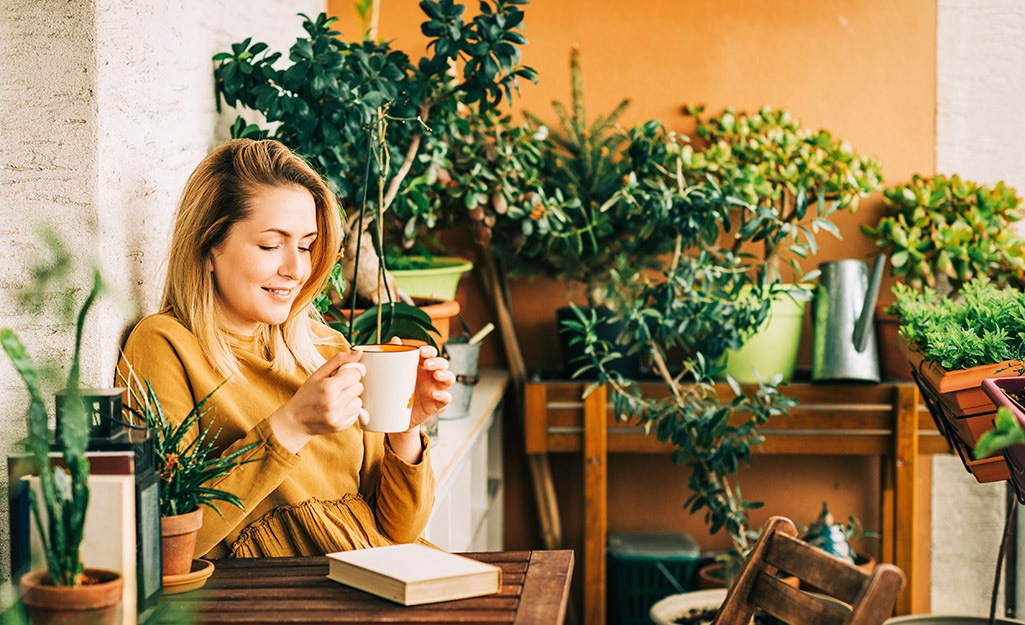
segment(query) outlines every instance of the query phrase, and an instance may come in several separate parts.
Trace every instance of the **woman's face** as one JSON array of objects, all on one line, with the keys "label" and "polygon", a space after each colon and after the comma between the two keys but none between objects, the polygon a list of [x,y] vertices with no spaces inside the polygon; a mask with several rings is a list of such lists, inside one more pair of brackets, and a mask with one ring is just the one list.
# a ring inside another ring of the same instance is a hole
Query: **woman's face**
[{"label": "woman's face", "polygon": [[287,319],[295,299],[311,273],[311,246],[317,235],[316,207],[312,195],[302,187],[264,187],[259,188],[250,200],[251,213],[249,218],[233,225],[224,241],[212,252],[210,261],[213,274],[219,322],[223,329],[242,335],[255,335],[263,324],[279,325]]}]

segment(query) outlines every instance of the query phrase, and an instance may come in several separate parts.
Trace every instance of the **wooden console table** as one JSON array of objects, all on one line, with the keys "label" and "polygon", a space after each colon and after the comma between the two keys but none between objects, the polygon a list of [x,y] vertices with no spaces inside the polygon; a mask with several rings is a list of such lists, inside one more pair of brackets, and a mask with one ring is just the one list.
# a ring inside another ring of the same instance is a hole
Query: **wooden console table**
[{"label": "wooden console table", "polygon": [[[915,600],[917,586],[929,573],[916,571],[916,546],[914,532],[918,516],[916,493],[919,454],[949,453],[949,448],[920,401],[919,389],[910,382],[904,383],[829,385],[791,382],[785,393],[801,402],[788,415],[771,418],[759,431],[766,437],[755,453],[787,455],[864,455],[881,457],[880,508],[882,512],[882,559],[900,566],[907,576],[907,585],[897,605],[898,615],[921,611]],[[532,459],[546,464],[548,452],[583,452],[584,522],[583,580],[585,591],[583,622],[592,625],[604,625],[606,599],[607,453],[670,453],[672,447],[659,441],[636,424],[620,422],[612,412],[605,388],[600,388],[582,401],[585,383],[561,381],[527,383],[525,390],[525,450]],[[665,387],[657,383],[641,386],[650,396],[665,395]],[[724,402],[734,395],[725,383],[717,389]],[[540,506],[548,516],[559,514],[557,505]],[[541,519],[545,527],[559,527],[559,518]],[[745,387],[745,393],[757,387]]]}]

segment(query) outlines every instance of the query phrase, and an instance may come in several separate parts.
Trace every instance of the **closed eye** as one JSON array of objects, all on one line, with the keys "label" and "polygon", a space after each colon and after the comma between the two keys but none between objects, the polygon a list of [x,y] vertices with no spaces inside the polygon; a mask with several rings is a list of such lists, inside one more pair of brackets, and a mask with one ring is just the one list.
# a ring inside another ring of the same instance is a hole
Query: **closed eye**
[{"label": "closed eye", "polygon": [[277,249],[278,246],[266,246],[260,245],[259,247],[261,250],[270,251]]}]

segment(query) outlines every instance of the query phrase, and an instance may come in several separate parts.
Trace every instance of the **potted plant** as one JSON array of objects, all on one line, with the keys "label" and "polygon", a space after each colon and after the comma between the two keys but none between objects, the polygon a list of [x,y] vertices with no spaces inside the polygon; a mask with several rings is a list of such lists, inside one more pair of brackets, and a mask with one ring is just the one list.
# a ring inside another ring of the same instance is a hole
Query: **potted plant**
[{"label": "potted plant", "polygon": [[[511,95],[520,78],[536,80],[532,69],[518,65],[526,39],[518,30],[523,22],[522,0],[482,1],[480,14],[464,22],[462,4],[426,0],[419,4],[427,17],[421,28],[430,39],[427,55],[414,65],[404,53],[369,39],[348,43],[331,28],[335,19],[322,14],[314,20],[303,16],[308,37],[298,39],[289,52],[290,66],[276,70],[273,65],[282,55],[248,39],[215,56],[217,92],[228,105],[261,112],[269,123],[279,123],[271,135],[294,148],[318,167],[339,197],[358,209],[346,221],[349,238],[359,240],[359,251],[345,255],[342,274],[328,289],[344,284],[373,304],[392,303],[388,315],[403,309],[387,268],[385,250],[410,248],[420,234],[436,226],[439,207],[428,199],[430,187],[436,180],[437,162],[449,147],[453,129],[466,124],[458,116],[460,103],[487,110]],[[236,135],[270,136],[270,132],[242,123],[236,125]],[[377,259],[373,271],[357,271],[359,258]],[[455,63],[462,62],[462,76],[453,78]]]},{"label": "potted plant", "polygon": [[[79,390],[79,377],[83,328],[86,317],[102,288],[99,274],[94,272],[91,291],[77,313],[74,352],[68,377],[56,445],[62,455],[64,467],[51,463],[48,419],[37,368],[15,332],[9,329],[0,330],[0,343],[24,382],[30,397],[28,412],[28,448],[38,468],[41,498],[30,488],[28,499],[46,560],[46,569],[28,572],[19,580],[23,599],[33,622],[112,623],[122,598],[124,581],[120,573],[85,567],[81,560],[80,549],[89,501],[89,463],[85,456],[89,435],[88,417]],[[59,262],[39,270],[36,275],[43,280],[57,276],[63,265]]]},{"label": "potted plant", "polygon": [[858,567],[867,572],[871,572],[876,563],[875,558],[868,554],[856,552],[851,542],[866,538],[879,538],[878,534],[864,528],[860,521],[851,515],[846,522],[837,522],[829,511],[827,503],[823,502],[822,509],[815,521],[806,527],[798,527],[800,539]]},{"label": "potted plant", "polygon": [[[161,517],[162,572],[164,579],[164,594],[170,594],[196,588],[213,572],[213,564],[207,561],[193,562],[198,529],[202,526],[203,504],[222,516],[214,502],[220,501],[245,509],[239,495],[210,486],[211,481],[229,475],[233,468],[256,459],[240,459],[260,444],[253,443],[226,455],[218,455],[214,448],[220,429],[212,432],[214,420],[210,420],[205,427],[200,427],[200,421],[212,409],[206,405],[216,389],[197,403],[179,423],[165,416],[158,397],[146,380],[139,380],[130,369],[127,381],[131,403],[127,410],[148,428],[153,439],[160,484],[159,505]],[[193,429],[199,431],[198,437],[192,434]]]},{"label": "potted plant", "polygon": [[893,307],[901,322],[899,342],[939,428],[976,478],[982,482],[1009,478],[1006,467],[998,456],[976,461],[970,454],[980,436],[991,427],[997,408],[981,387],[984,378],[1017,376],[1024,370],[1025,346],[1022,333],[1025,329],[1025,295],[1011,286],[1002,288],[985,277],[977,277],[961,286],[959,300],[941,297],[933,288],[925,287],[920,291],[904,284],[896,284],[893,291],[897,299]]},{"label": "potted plant", "polygon": [[[696,118],[699,146],[683,148],[683,173],[693,180],[708,178],[721,187],[730,187],[738,200],[732,220],[726,223],[726,230],[734,236],[733,253],[756,252],[749,243],[757,242],[771,277],[797,283],[775,291],[768,326],[727,357],[727,371],[740,381],[754,382],[753,368],[766,378],[780,371],[786,381],[793,374],[805,305],[811,295],[804,284],[814,278],[818,272],[803,273],[798,260],[817,253],[816,235],[822,230],[840,236],[830,217],[836,210],[856,210],[860,198],[880,188],[880,166],[875,160],[853,151],[846,141],[834,137],[826,130],[809,130],[787,110],[764,107],[753,113],[737,112],[729,107],[716,116],[702,118],[700,107],[686,107],[686,112]],[[790,264],[790,276],[782,275],[783,262]],[[757,231],[757,237],[744,236]]]},{"label": "potted plant", "polygon": [[[614,196],[613,201],[627,203],[673,243],[673,253],[661,257],[661,270],[643,274],[613,263],[608,290],[624,323],[624,333],[652,363],[658,380],[667,387],[663,397],[645,396],[638,385],[605,365],[618,355],[614,344],[597,335],[598,319],[582,314],[574,324],[597,380],[587,390],[607,384],[614,412],[620,419],[637,421],[662,441],[674,445],[673,460],[689,471],[692,494],[685,504],[691,513],[703,512],[711,534],[723,530],[729,538],[735,563],[740,561],[753,544],[747,510],[761,505],[744,499],[734,481],[737,471],[749,461],[752,447],[762,440],[756,429],[774,415],[784,414],[795,402],[779,390],[780,375],[760,384],[755,392],[747,393],[730,377],[729,397],[721,397],[714,380],[722,371],[721,359],[727,349],[736,349],[760,326],[768,312],[767,295],[775,284],[763,260],[735,253],[731,247],[721,245],[722,224],[728,223],[733,199],[717,186],[691,184],[683,175],[684,141],[655,122],[637,126],[629,132],[629,168],[634,172]],[[753,297],[729,297],[747,291]]]},{"label": "potted plant", "polygon": [[[479,208],[476,230],[479,239],[487,242],[488,250],[504,263],[512,276],[545,276],[565,281],[587,301],[582,314],[599,318],[597,329],[606,340],[615,341],[621,329],[612,300],[608,296],[611,271],[618,266],[621,271],[641,272],[658,266],[657,256],[673,251],[673,238],[666,235],[634,205],[614,199],[625,176],[631,176],[629,153],[629,136],[616,124],[630,103],[624,98],[611,112],[589,121],[586,114],[579,47],[574,46],[570,51],[571,97],[569,104],[552,102],[561,127],[551,131],[535,115],[527,113],[528,123],[518,128],[505,128],[501,138],[483,142],[483,165],[475,165],[473,160],[463,159],[467,179],[484,169],[496,182],[476,187],[473,201]],[[570,307],[557,311],[565,374],[573,374],[587,358],[568,337],[566,323],[576,318]],[[620,358],[609,364],[630,377],[638,376],[638,359],[625,348]],[[510,193],[506,182],[508,175],[521,186]]]},{"label": "potted plant", "polygon": [[[886,189],[883,194],[887,212],[874,226],[861,225],[862,233],[874,240],[876,247],[890,256],[890,274],[917,288],[928,286],[945,295],[958,292],[965,283],[978,276],[986,276],[1000,285],[1011,284],[1021,287],[1025,276],[1024,242],[1015,235],[1013,226],[1020,218],[1018,211],[1022,203],[1015,190],[999,182],[993,185],[982,185],[959,177],[940,175],[927,177],[915,174],[909,182]],[[880,362],[886,379],[911,379],[906,363],[897,346],[896,335],[899,322],[888,310],[892,302],[879,302],[876,315]]]}]

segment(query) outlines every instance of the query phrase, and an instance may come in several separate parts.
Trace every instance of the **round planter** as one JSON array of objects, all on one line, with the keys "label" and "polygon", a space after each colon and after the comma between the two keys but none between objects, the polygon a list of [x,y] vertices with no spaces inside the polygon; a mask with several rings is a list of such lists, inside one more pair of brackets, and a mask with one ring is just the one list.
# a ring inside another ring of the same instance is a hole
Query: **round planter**
[{"label": "round planter", "polygon": [[31,622],[35,625],[104,625],[113,624],[122,598],[124,580],[118,572],[99,569],[84,569],[86,578],[95,582],[73,587],[53,585],[47,570],[41,569],[24,574],[20,581],[23,602],[27,606]]},{"label": "round planter", "polygon": [[[676,625],[677,619],[693,610],[704,610],[717,609],[725,601],[727,594],[727,589],[717,589],[701,590],[685,593],[670,595],[652,605],[649,611],[649,617],[657,625]],[[828,596],[811,594],[815,599],[849,612],[851,607]]]},{"label": "round planter", "polygon": [[777,374],[782,374],[783,381],[789,381],[793,376],[801,339],[803,319],[807,303],[800,292],[795,298],[783,294],[772,302],[768,318],[762,328],[752,336],[748,340],[739,350],[728,352],[726,356],[726,369],[724,374],[728,374],[741,383],[755,384],[759,382],[758,375],[763,381],[767,381]]},{"label": "round planter", "polygon": [[[883,625],[986,625],[990,622],[988,617],[974,616],[936,615],[925,614],[927,615],[912,615],[896,617],[887,620]],[[994,625],[1025,625],[1025,621],[1021,620],[1004,618],[995,618]]]},{"label": "round planter", "polygon": [[881,377],[882,381],[913,381],[912,371],[898,345],[898,334],[900,323],[898,318],[885,312],[892,303],[880,303],[876,305],[875,324],[875,329]]},{"label": "round planter", "polygon": [[649,616],[656,625],[674,625],[677,618],[692,610],[716,609],[721,606],[727,595],[727,590],[723,588],[702,590],[685,593],[670,595],[653,604],[649,611]]},{"label": "round planter", "polygon": [[[456,257],[436,257],[430,260],[430,266],[420,269],[389,269],[389,273],[394,277],[397,286],[411,296],[449,300],[454,300],[458,283],[463,274],[473,269],[473,263],[465,259]],[[422,257],[409,257],[409,260],[428,262]]]},{"label": "round planter", "polygon": [[162,573],[163,577],[182,575],[190,572],[193,560],[198,531],[202,525],[203,511],[201,507],[193,512],[181,515],[161,517],[161,537]]},{"label": "round planter", "polygon": [[[439,346],[443,345],[448,339],[450,331],[450,320],[460,312],[460,304],[454,300],[442,300],[426,298],[414,297],[414,304],[430,317],[433,325],[438,330],[438,334],[434,335],[435,339]],[[349,311],[347,307],[342,311],[345,317],[341,320],[329,321],[329,325],[346,335],[348,331],[348,317]],[[354,314],[358,316],[367,309],[356,309]],[[422,341],[409,340],[409,344],[423,344]]]}]

